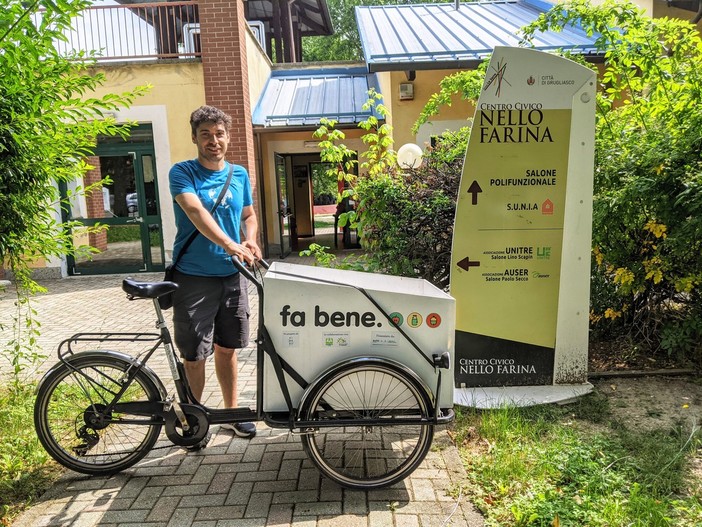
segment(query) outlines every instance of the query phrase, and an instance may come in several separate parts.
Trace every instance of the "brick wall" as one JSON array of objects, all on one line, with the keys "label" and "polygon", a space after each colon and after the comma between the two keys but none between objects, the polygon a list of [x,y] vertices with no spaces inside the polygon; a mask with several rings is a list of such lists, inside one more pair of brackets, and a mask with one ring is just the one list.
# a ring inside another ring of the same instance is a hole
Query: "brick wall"
[{"label": "brick wall", "polygon": [[243,0],[204,0],[199,3],[202,56],[206,103],[217,107],[231,115],[233,120],[227,157],[229,161],[242,165],[248,170],[254,194],[255,207],[261,220],[258,201],[255,155],[251,115],[251,102],[249,98],[249,87],[246,45],[246,24]]},{"label": "brick wall", "polygon": [[[86,194],[86,214],[87,218],[101,218],[105,216],[103,195],[100,189]],[[84,186],[86,187],[101,180],[102,179],[100,163],[100,158],[95,156],[87,158],[87,164],[95,167],[84,174]],[[91,233],[89,236],[89,245],[103,251],[107,249],[107,237],[106,230],[98,233]]]}]

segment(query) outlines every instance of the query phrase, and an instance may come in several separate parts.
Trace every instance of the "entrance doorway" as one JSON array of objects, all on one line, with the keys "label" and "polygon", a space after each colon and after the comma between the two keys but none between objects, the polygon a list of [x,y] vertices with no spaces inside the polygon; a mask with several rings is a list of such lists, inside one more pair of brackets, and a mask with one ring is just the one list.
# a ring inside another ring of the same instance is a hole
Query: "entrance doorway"
[{"label": "entrance doorway", "polygon": [[[130,136],[125,140],[119,137],[100,137],[93,161],[94,169],[84,176],[85,186],[107,178],[101,192],[92,192],[84,195],[78,194],[71,200],[67,218],[77,223],[72,232],[75,246],[89,246],[93,252],[88,254],[83,251],[78,255],[68,258],[68,270],[70,275],[143,272],[164,270],[165,257],[163,244],[152,129],[150,125],[140,125],[130,130]],[[85,227],[97,225],[107,225],[105,230],[99,233],[87,233]]]},{"label": "entrance doorway", "polygon": [[344,238],[344,230],[336,228],[337,198],[340,189],[336,174],[328,172],[332,165],[321,161],[319,154],[276,154],[275,159],[278,206],[277,214],[279,219],[277,229],[283,257],[291,251],[304,250],[314,243],[334,249],[351,247],[351,237]]}]

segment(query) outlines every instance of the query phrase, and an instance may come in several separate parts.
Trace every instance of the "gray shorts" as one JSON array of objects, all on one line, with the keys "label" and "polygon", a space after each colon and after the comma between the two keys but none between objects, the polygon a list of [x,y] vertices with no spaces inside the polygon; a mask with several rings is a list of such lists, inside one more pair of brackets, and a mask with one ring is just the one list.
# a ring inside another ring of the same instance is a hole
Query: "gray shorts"
[{"label": "gray shorts", "polygon": [[238,273],[225,277],[206,277],[189,275],[176,271],[174,281],[180,285],[173,295],[173,306],[174,343],[186,361],[198,361],[206,358],[213,353],[213,344],[228,348],[238,349],[247,346],[249,341],[249,306],[247,290],[247,280]]}]

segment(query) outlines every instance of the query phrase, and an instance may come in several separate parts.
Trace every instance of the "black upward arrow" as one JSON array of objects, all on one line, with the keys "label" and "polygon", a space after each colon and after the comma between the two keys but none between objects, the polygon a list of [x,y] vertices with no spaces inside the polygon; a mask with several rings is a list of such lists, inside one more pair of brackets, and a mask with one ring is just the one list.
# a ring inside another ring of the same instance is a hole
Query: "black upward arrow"
[{"label": "black upward arrow", "polygon": [[468,189],[468,193],[472,195],[472,205],[477,205],[478,197],[478,193],[482,193],[482,190],[477,181],[478,180],[474,180]]},{"label": "black upward arrow", "polygon": [[469,257],[465,257],[465,258],[458,262],[457,264],[458,266],[466,271],[468,271],[470,267],[476,267],[480,266],[480,262],[478,261],[471,261],[470,262]]}]

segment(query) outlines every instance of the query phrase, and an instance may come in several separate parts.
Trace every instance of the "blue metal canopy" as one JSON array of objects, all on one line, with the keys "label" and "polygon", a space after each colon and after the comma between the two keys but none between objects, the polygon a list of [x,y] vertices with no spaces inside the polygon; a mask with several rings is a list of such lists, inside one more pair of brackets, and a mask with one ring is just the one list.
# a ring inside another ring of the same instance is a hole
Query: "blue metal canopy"
[{"label": "blue metal canopy", "polygon": [[340,124],[356,124],[366,119],[371,115],[371,111],[362,108],[368,99],[368,92],[371,87],[379,91],[377,80],[374,74],[369,74],[366,68],[357,66],[350,68],[303,69],[283,69],[273,70],[254,111],[252,119],[254,126],[273,127],[283,127],[318,126],[322,117],[335,120]]},{"label": "blue metal canopy", "polygon": [[[497,0],[465,3],[454,4],[427,4],[360,6],[356,7],[356,16],[366,63],[370,72],[396,70],[446,69],[474,67],[493,51],[495,46],[518,46],[520,39],[518,32],[520,28],[534,21],[542,12],[546,12],[553,5],[540,0]],[[590,37],[581,29],[569,26],[558,32],[538,33],[534,40],[535,49],[544,51],[558,49],[572,50],[584,54],[595,54],[594,37]]]}]

